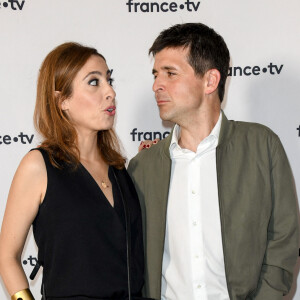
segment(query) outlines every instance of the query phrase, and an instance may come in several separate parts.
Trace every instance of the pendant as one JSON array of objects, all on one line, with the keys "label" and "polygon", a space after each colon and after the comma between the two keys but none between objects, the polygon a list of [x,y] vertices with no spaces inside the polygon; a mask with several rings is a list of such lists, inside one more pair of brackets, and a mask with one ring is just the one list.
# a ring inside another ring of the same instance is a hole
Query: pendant
[{"label": "pendant", "polygon": [[103,181],[101,181],[101,185],[104,189],[108,188],[108,185]]}]

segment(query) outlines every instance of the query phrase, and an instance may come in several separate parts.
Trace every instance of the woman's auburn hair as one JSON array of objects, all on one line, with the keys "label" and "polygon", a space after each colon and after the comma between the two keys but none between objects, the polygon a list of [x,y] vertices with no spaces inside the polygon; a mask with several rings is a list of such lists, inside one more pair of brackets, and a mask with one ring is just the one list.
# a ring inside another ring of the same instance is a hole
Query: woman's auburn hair
[{"label": "woman's auburn hair", "polygon": [[[69,42],[58,46],[49,53],[43,62],[38,75],[36,103],[34,114],[34,124],[37,131],[44,139],[40,146],[48,152],[52,165],[58,168],[62,167],[58,161],[61,161],[76,167],[80,164],[80,153],[77,144],[77,134],[74,126],[70,121],[65,113],[61,108],[61,104],[63,100],[69,98],[72,94],[72,84],[75,77],[79,71],[92,55],[97,55],[106,60],[96,49],[84,46],[73,42]],[[106,163],[119,169],[124,169],[126,159],[121,155],[119,139],[113,129],[98,131],[97,146],[102,157]]]}]

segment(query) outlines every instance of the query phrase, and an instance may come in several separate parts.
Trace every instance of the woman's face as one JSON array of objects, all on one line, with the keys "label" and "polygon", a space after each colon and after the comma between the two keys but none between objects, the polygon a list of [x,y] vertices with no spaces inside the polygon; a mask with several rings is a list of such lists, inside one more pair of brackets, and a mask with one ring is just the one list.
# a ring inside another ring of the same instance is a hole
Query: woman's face
[{"label": "woman's face", "polygon": [[114,122],[115,110],[115,98],[116,94],[111,85],[112,79],[110,78],[111,73],[102,57],[93,54],[87,61],[74,78],[72,85],[72,96],[64,100],[61,105],[62,109],[68,116],[74,125],[78,133],[85,133],[96,132],[100,130],[106,130],[112,128]]}]

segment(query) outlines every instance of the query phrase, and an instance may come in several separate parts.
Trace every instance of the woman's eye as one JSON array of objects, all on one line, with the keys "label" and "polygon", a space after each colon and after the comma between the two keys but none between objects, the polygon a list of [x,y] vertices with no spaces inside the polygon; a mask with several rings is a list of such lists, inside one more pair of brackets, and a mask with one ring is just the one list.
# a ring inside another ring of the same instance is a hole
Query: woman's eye
[{"label": "woman's eye", "polygon": [[109,78],[108,81],[109,85],[112,86],[114,81],[114,79],[113,78]]},{"label": "woman's eye", "polygon": [[93,79],[89,81],[88,84],[92,86],[98,86],[99,80],[97,79]]}]

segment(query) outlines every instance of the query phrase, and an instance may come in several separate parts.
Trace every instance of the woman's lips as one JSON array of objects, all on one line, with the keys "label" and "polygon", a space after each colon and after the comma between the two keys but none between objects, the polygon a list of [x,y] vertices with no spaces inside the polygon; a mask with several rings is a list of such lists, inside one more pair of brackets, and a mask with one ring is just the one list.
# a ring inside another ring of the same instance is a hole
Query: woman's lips
[{"label": "woman's lips", "polygon": [[111,106],[107,107],[105,111],[108,115],[113,116],[115,115],[116,107],[117,106]]}]

